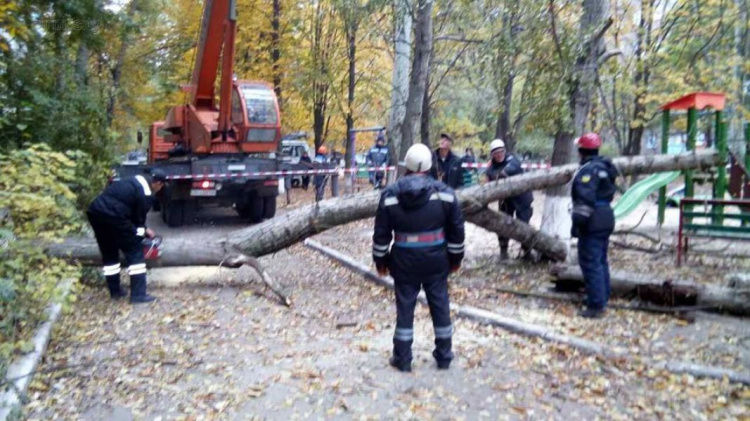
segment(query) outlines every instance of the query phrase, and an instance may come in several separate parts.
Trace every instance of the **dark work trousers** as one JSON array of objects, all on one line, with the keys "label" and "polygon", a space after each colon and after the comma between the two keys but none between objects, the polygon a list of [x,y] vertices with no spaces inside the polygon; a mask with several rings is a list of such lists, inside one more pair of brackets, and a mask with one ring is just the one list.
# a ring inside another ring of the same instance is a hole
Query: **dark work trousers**
[{"label": "dark work trousers", "polygon": [[87,215],[94,232],[98,246],[102,255],[104,275],[106,279],[110,294],[114,295],[120,292],[120,266],[119,251],[123,252],[130,276],[131,292],[131,297],[141,297],[146,295],[146,267],[142,244],[142,238],[136,235],[136,229],[129,220],[88,212]]},{"label": "dark work trousers", "polygon": [[316,201],[320,201],[324,199],[325,193],[325,189],[327,182],[328,176],[322,175],[316,175],[314,178],[314,184],[316,192]]},{"label": "dark work trousers", "polygon": [[585,282],[587,297],[587,308],[597,310],[605,309],[610,295],[610,274],[607,256],[609,240],[609,236],[591,236],[585,235],[578,238],[578,256],[579,262]]},{"label": "dark work trousers", "polygon": [[[518,209],[509,201],[505,200],[500,203],[499,210],[504,213],[521,221],[528,224],[533,214],[533,208],[530,206],[522,209]],[[509,244],[509,238],[498,235],[498,241],[501,249],[507,249]],[[525,252],[531,250],[527,246],[521,246]]]},{"label": "dark work trousers", "polygon": [[422,282],[411,279],[406,280],[395,278],[395,289],[397,313],[397,320],[393,343],[394,347],[393,354],[399,366],[405,366],[410,364],[412,360],[413,326],[415,309],[419,292],[423,288],[427,298],[435,334],[435,349],[432,353],[438,364],[449,364],[454,356],[451,349],[453,328],[451,322],[447,278]]}]

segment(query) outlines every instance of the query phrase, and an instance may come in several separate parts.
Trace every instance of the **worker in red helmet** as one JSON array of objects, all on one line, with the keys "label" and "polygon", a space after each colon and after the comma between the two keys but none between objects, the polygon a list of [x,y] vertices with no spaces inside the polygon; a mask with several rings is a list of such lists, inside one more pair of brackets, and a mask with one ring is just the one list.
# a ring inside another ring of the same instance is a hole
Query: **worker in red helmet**
[{"label": "worker in red helmet", "polygon": [[578,258],[585,282],[587,296],[586,309],[578,313],[585,318],[600,318],[604,315],[610,293],[610,276],[607,256],[609,237],[614,230],[615,220],[611,205],[616,189],[617,170],[610,160],[599,156],[599,152],[602,142],[597,133],[586,133],[575,141],[581,158],[580,167],[573,180],[572,189],[573,210],[572,215],[572,236],[578,238]]}]

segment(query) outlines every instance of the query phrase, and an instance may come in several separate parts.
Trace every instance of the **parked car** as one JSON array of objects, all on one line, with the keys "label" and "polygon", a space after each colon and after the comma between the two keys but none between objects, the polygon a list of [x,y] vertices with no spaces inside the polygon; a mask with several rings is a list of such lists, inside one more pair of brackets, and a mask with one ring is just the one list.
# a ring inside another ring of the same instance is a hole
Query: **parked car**
[{"label": "parked car", "polygon": [[[304,132],[300,132],[284,136],[281,141],[281,158],[283,162],[293,165],[296,165],[300,163],[300,159],[305,152],[311,158],[314,158],[307,140],[307,134]],[[291,178],[291,186],[297,186],[301,185],[302,179],[302,175],[293,175]]]}]

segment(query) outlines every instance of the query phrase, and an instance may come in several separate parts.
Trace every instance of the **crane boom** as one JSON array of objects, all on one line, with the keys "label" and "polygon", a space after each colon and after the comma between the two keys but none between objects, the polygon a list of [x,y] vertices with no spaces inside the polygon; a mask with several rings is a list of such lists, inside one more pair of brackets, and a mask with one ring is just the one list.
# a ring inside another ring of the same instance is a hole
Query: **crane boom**
[{"label": "crane boom", "polygon": [[235,17],[233,0],[206,0],[204,7],[203,17],[200,36],[195,59],[195,64],[191,80],[192,95],[190,103],[198,108],[216,108],[214,87],[223,46],[228,47],[233,51],[235,45],[224,45],[225,37],[225,24],[230,16]]}]

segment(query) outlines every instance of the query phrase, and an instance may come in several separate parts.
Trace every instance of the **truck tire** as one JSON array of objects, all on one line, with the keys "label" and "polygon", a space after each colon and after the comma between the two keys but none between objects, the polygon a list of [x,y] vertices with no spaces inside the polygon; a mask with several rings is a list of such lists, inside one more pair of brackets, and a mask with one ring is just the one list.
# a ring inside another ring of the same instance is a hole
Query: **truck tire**
[{"label": "truck tire", "polygon": [[184,223],[184,215],[185,205],[184,201],[180,200],[167,200],[167,201],[162,208],[162,212],[165,213],[165,220],[166,224],[170,227],[181,227]]},{"label": "truck tire", "polygon": [[237,209],[240,216],[244,219],[248,219],[252,223],[256,223],[260,222],[263,218],[264,212],[264,202],[263,198],[259,196],[255,193],[250,193],[247,197],[246,203],[241,207]]},{"label": "truck tire", "polygon": [[263,218],[267,219],[271,219],[275,216],[277,204],[277,196],[268,196],[263,198]]}]

